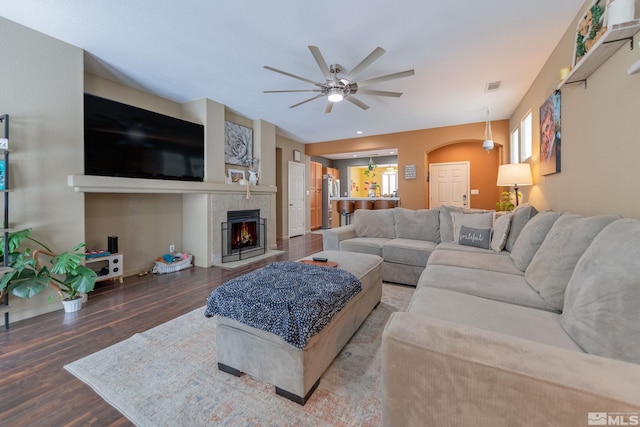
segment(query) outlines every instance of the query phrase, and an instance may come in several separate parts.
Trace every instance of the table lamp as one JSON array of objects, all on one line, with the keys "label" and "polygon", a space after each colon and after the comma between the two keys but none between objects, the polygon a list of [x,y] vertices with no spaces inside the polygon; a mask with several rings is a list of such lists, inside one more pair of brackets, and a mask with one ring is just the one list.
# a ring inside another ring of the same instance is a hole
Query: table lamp
[{"label": "table lamp", "polygon": [[519,203],[518,192],[519,186],[527,186],[533,184],[530,166],[528,163],[520,163],[516,164],[505,164],[499,166],[497,181],[497,186],[513,186],[515,191],[516,199],[516,207]]}]

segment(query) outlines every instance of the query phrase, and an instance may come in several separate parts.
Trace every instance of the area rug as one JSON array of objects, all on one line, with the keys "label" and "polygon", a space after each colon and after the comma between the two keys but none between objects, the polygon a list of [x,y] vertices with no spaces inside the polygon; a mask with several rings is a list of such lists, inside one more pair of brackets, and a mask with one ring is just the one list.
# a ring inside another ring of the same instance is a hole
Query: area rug
[{"label": "area rug", "polygon": [[401,285],[384,284],[382,302],[369,316],[320,379],[320,385],[303,407],[275,394],[274,387],[243,375],[238,378],[218,370],[215,353],[216,320],[204,318],[204,308],[196,310],[65,366],[66,369],[93,388],[98,394],[138,426],[198,426],[213,425],[236,426],[375,426],[381,425],[381,337],[383,328],[392,312],[405,311],[415,288]]}]

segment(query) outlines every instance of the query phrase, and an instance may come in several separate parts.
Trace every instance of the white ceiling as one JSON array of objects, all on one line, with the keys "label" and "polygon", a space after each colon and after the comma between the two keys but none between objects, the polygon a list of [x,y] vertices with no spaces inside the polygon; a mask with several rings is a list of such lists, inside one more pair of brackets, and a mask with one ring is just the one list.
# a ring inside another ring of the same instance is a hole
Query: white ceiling
[{"label": "white ceiling", "polygon": [[[27,26],[84,49],[87,53],[87,70],[178,102],[209,98],[250,119],[262,119],[276,125],[279,134],[307,143],[484,121],[489,106],[492,119],[508,119],[585,0],[468,0],[464,1],[428,0],[345,0],[338,2],[287,0],[189,0],[0,0],[0,16]],[[322,75],[308,48],[309,44],[318,46],[328,64],[338,63],[351,70],[378,45],[388,51],[362,73],[358,81],[415,68],[415,76],[372,85],[368,89],[403,92],[400,98],[356,95],[371,107],[365,111],[348,102],[337,103],[330,114],[324,114],[325,99],[317,99],[292,109],[288,107],[315,95],[303,93],[263,94],[262,90],[311,89],[313,85],[264,69],[266,65],[322,83]],[[486,92],[487,83],[501,81],[499,91]]]}]

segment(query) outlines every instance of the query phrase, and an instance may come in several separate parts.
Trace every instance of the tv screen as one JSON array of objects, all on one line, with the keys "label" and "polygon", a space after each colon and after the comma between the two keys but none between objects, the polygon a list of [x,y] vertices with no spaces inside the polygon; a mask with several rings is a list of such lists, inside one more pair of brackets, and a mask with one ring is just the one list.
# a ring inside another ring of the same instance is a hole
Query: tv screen
[{"label": "tv screen", "polygon": [[85,175],[194,181],[204,181],[204,126],[88,94],[84,94],[84,129]]}]

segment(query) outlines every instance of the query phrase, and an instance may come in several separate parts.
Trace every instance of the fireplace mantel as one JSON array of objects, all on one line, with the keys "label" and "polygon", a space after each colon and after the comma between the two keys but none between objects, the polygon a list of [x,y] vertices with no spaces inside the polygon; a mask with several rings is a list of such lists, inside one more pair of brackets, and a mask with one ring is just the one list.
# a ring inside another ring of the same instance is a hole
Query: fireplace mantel
[{"label": "fireplace mantel", "polygon": [[[128,178],[82,175],[68,175],[68,186],[73,188],[77,192],[104,193],[140,193],[163,194],[206,193],[215,193],[246,194],[246,186],[242,186],[238,184],[233,184],[198,182]],[[278,192],[276,186],[267,186],[259,185],[250,187],[251,194],[269,194]]]}]

